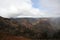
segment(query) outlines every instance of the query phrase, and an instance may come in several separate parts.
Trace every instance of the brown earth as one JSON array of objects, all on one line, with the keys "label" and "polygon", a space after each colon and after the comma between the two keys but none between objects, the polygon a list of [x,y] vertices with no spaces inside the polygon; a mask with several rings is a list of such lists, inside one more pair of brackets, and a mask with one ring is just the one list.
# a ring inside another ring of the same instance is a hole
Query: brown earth
[{"label": "brown earth", "polygon": [[32,39],[21,36],[16,36],[6,33],[0,33],[0,40],[30,40]]}]

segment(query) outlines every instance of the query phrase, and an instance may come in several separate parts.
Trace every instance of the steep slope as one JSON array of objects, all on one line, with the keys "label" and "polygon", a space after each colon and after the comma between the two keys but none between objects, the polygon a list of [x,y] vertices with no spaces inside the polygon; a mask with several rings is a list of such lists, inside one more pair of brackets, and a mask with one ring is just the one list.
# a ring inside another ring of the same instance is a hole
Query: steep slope
[{"label": "steep slope", "polygon": [[[0,40],[8,40],[9,39],[9,40],[17,40],[18,39],[18,40],[24,40],[25,39],[25,40],[31,40],[27,37],[26,33],[27,34],[27,31],[26,30],[30,30],[28,28],[27,29],[25,25],[18,24],[17,21],[6,18],[0,17]],[[28,34],[30,34],[28,33]],[[26,36],[25,35],[26,35]],[[24,37],[25,36],[25,37]],[[13,39],[12,39],[13,38]]]},{"label": "steep slope", "polygon": [[[17,37],[21,37],[21,35],[24,39],[24,37],[28,39],[28,38],[31,39],[39,39],[43,38],[41,39],[46,38],[53,38],[54,36],[56,37],[54,38],[59,37],[60,39],[60,36],[56,36],[54,35],[60,35],[59,33],[60,33],[59,29],[56,33],[55,31],[57,30],[54,29],[54,25],[51,25],[54,23],[52,22],[56,23],[54,21],[50,20],[52,18],[40,18],[36,19],[34,18],[28,19],[30,18],[18,18],[20,19],[7,18],[0,17],[0,34],[1,32],[0,36],[2,34],[3,37],[5,35],[4,33],[9,34],[7,35],[12,35],[14,38]],[[57,23],[59,24],[58,21]],[[58,18],[57,20],[59,20]],[[15,36],[16,37],[14,37],[14,36]],[[18,38],[18,39],[19,39],[20,38]],[[4,35],[3,35],[3,34],[4,34]]]}]

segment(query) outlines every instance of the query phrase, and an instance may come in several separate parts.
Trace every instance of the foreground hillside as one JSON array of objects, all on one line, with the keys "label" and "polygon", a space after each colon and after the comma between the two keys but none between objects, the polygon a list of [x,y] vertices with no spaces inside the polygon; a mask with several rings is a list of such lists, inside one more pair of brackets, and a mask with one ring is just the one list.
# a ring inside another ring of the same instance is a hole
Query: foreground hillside
[{"label": "foreground hillside", "polygon": [[[48,18],[43,18],[37,19],[39,20],[35,22],[35,21],[31,23],[31,22],[26,19],[23,18],[19,19],[11,19],[0,17],[0,40],[30,40],[35,39],[33,40],[38,39],[36,40],[41,39],[49,39],[56,38],[60,38],[60,33],[59,29],[56,33],[56,31],[51,24],[51,23]],[[34,18],[34,20],[35,20],[35,19]]]}]

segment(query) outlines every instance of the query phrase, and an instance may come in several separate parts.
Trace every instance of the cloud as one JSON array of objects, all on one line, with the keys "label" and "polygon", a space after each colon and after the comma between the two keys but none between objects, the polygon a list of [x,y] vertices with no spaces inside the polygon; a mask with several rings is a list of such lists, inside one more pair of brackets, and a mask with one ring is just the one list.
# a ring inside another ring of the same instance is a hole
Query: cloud
[{"label": "cloud", "polygon": [[60,0],[40,0],[40,2],[42,5],[41,4],[42,7],[47,9],[47,11],[42,11],[44,10],[37,8],[35,8],[31,5],[33,5],[33,2],[30,0],[0,0],[0,16],[10,18],[11,17],[15,18],[16,17],[56,17],[60,16]]},{"label": "cloud", "polygon": [[60,17],[60,0],[40,0],[40,3],[43,8],[47,9],[48,14],[47,15],[55,17]]},{"label": "cloud", "polygon": [[32,6],[31,4],[32,4],[30,0],[29,1],[27,0],[0,0],[0,15],[4,17],[11,17],[18,16],[21,12],[25,10],[29,10]]},{"label": "cloud", "polygon": [[32,7],[33,4],[31,0],[0,0],[0,16],[9,18],[12,17],[37,17],[41,15],[42,14],[44,13],[42,12],[37,8]]}]

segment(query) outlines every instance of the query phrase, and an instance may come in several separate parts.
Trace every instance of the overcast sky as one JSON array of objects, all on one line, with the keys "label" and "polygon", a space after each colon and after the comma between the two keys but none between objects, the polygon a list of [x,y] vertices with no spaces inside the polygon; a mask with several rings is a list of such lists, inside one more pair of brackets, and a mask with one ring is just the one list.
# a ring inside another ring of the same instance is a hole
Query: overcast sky
[{"label": "overcast sky", "polygon": [[12,17],[60,17],[60,0],[0,0],[0,16],[9,18]]}]

